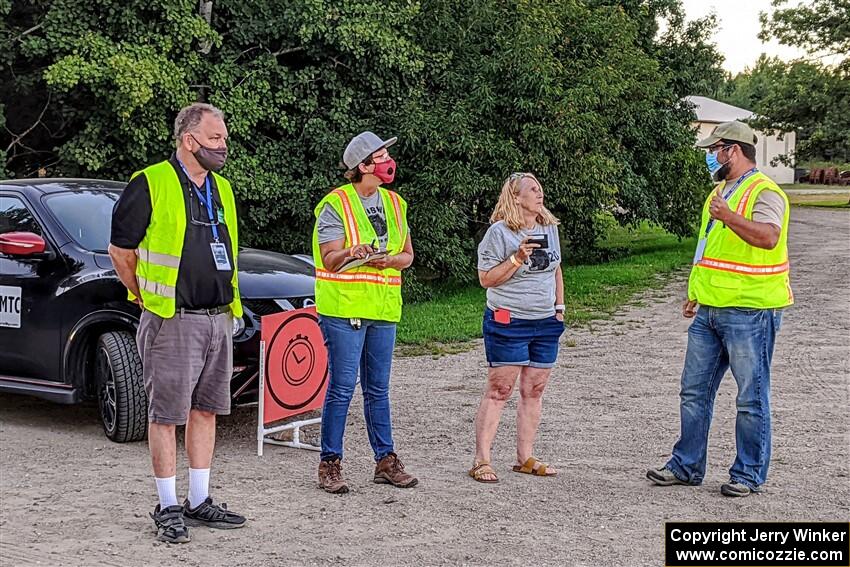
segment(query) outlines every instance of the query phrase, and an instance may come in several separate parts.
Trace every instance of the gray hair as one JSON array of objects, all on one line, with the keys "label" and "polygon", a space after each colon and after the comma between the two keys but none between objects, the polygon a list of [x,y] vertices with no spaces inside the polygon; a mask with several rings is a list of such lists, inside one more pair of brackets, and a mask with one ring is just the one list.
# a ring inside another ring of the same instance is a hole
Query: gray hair
[{"label": "gray hair", "polygon": [[174,134],[175,140],[179,143],[183,135],[196,129],[202,120],[205,113],[211,113],[217,118],[224,120],[224,115],[221,110],[209,104],[205,103],[196,102],[180,110],[175,120],[174,127]]}]

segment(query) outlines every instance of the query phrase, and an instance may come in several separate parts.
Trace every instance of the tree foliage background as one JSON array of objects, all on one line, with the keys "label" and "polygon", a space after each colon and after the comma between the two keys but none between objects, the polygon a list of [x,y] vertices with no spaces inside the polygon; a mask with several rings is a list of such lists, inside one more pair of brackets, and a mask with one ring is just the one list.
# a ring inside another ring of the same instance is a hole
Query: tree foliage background
[{"label": "tree foliage background", "polygon": [[799,47],[807,51],[807,57],[788,62],[762,56],[752,68],[730,79],[721,95],[728,103],[754,110],[759,116],[753,124],[762,129],[782,132],[797,131],[796,155],[788,159],[850,162],[850,0],[816,0],[789,8],[787,0],[774,0],[775,12],[762,15],[762,38],[775,37],[782,43]]},{"label": "tree foliage background", "polygon": [[[420,278],[469,277],[477,239],[484,230],[504,178],[512,171],[532,170],[541,178],[550,208],[563,220],[562,231],[577,251],[592,248],[600,232],[599,211],[611,210],[622,224],[650,220],[681,236],[691,233],[707,181],[701,155],[693,150],[692,113],[680,100],[721,82],[720,57],[709,42],[713,19],[686,22],[679,0],[252,0],[214,0],[209,24],[201,17],[195,0],[0,0],[2,32],[0,55],[6,79],[0,87],[5,170],[8,176],[80,176],[125,179],[134,171],[166,157],[172,149],[172,120],[181,106],[201,98],[225,110],[230,134],[231,156],[223,173],[232,180],[241,206],[244,240],[254,246],[293,252],[308,250],[315,202],[342,179],[337,165],[349,137],[364,129],[400,139],[394,151],[400,165],[396,187],[409,201]],[[666,32],[658,34],[658,19],[667,20]]]}]

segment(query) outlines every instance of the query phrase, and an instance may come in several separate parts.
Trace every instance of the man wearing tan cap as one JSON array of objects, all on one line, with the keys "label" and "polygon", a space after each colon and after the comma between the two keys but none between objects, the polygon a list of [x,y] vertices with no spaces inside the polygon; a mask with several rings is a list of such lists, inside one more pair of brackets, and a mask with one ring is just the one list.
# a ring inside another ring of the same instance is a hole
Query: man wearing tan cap
[{"label": "man wearing tan cap", "polygon": [[683,316],[695,319],[689,328],[687,353],[681,381],[680,402],[681,433],[664,468],[648,470],[646,477],[659,486],[702,484],[705,473],[708,437],[716,392],[728,368],[738,385],[736,431],[737,457],[729,471],[731,480],[721,486],[721,494],[740,497],[759,492],[767,477],[771,453],[770,392],[770,367],[776,335],[780,327],[783,308],[794,303],[790,286],[787,246],[789,207],[787,197],[775,183],[755,167],[755,148],[757,138],[750,127],[738,121],[719,124],[707,138],[698,142],[697,147],[705,148],[708,169],[717,184],[705,201],[698,243],[689,280],[688,296],[683,305]]}]

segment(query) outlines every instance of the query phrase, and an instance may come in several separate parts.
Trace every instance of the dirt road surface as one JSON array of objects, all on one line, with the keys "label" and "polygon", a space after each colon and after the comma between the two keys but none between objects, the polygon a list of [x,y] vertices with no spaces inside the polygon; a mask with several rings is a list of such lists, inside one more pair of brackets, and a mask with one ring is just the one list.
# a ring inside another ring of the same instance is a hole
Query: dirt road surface
[{"label": "dirt road surface", "polygon": [[[394,370],[393,403],[397,449],[410,470],[421,476],[420,487],[406,491],[371,483],[372,466],[359,398],[353,405],[347,435],[345,467],[353,490],[346,496],[331,496],[316,489],[317,453],[269,446],[263,459],[255,456],[255,409],[246,408],[221,421],[212,485],[213,495],[249,517],[249,526],[235,532],[193,528],[191,544],[174,546],[156,542],[149,514],[156,502],[146,446],[142,443],[119,445],[107,441],[97,425],[95,407],[64,407],[22,397],[0,395],[0,564],[5,565],[362,565],[512,564],[535,565],[662,565],[663,523],[668,520],[850,520],[850,378],[850,215],[847,211],[794,208],[791,229],[792,275],[797,303],[785,315],[773,363],[774,456],[765,495],[731,500],[718,493],[734,458],[735,384],[728,374],[720,389],[711,437],[707,477],[702,487],[653,487],[644,478],[645,469],[663,464],[678,433],[678,388],[688,323],[679,314],[683,278],[645,296],[611,320],[568,331],[563,340],[576,346],[564,347],[546,398],[536,455],[563,469],[559,478],[541,479],[509,472],[514,458],[515,399],[508,405],[496,443],[493,463],[502,480],[498,485],[479,485],[466,476],[473,449],[473,420],[485,373],[483,349],[437,359],[426,357],[397,359]],[[178,494],[187,491],[187,463],[183,457],[178,464]]]}]

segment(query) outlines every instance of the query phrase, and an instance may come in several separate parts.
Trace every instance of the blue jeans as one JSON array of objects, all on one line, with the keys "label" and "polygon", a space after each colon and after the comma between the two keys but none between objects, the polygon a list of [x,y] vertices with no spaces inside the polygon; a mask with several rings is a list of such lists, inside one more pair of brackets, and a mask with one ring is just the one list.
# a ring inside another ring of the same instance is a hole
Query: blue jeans
[{"label": "blue jeans", "polygon": [[729,472],[731,480],[755,489],[766,481],[771,453],[770,384],[770,368],[776,335],[780,328],[782,311],[777,309],[756,309],[718,308],[701,306],[688,332],[688,346],[681,382],[680,400],[681,432],[667,466],[679,479],[694,485],[702,484],[706,466],[707,444],[717,390],[726,371],[730,368],[738,386],[736,430],[737,456]]},{"label": "blue jeans", "polygon": [[389,386],[392,360],[397,324],[385,321],[361,319],[362,326],[356,330],[351,326],[349,319],[321,316],[319,320],[328,352],[329,383],[323,407],[321,427],[321,460],[334,460],[343,456],[343,439],[349,407],[354,392],[359,369],[364,402],[365,421],[369,439],[377,461],[394,451],[389,400]]}]

